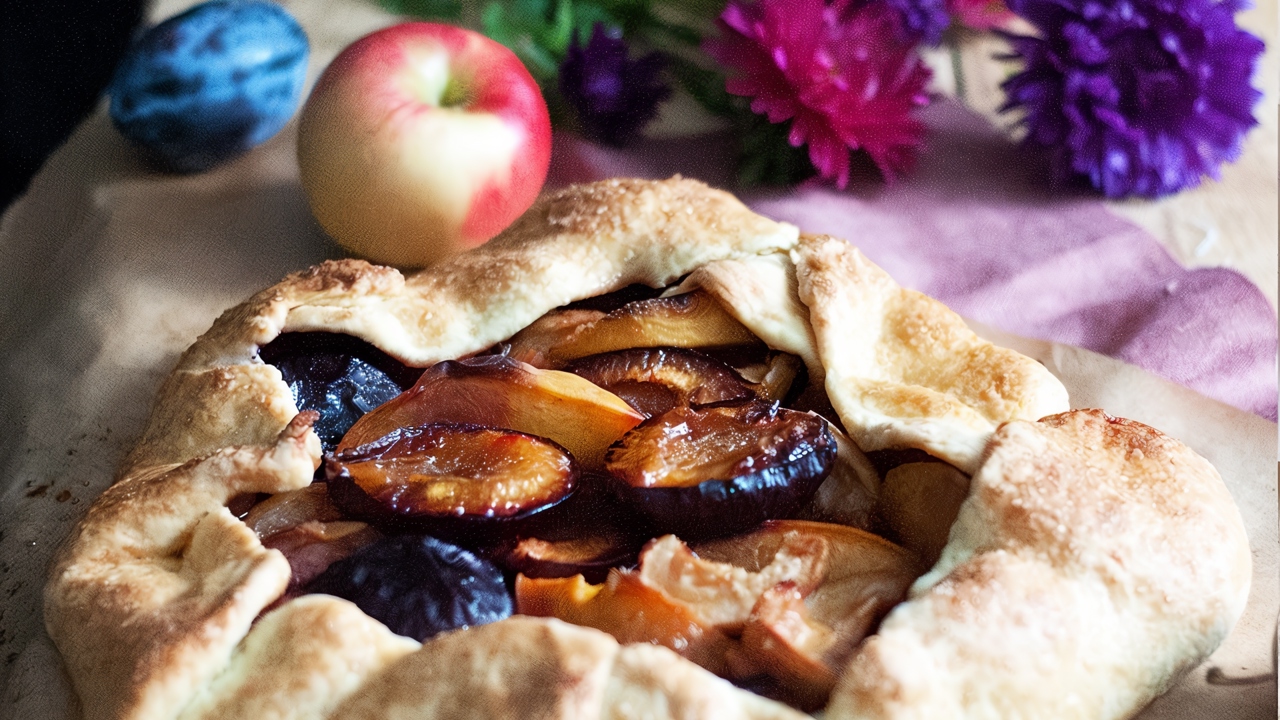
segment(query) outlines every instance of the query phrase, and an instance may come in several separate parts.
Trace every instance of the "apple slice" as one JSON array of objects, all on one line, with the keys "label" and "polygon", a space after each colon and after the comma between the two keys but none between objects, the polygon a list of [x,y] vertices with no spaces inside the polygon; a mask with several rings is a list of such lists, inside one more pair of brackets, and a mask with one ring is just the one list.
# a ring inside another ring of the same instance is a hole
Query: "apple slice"
[{"label": "apple slice", "polygon": [[[844,623],[850,616],[848,610],[867,610],[862,607],[872,597],[888,601],[879,603],[881,610],[886,610],[904,596],[906,589],[925,569],[915,553],[870,532],[837,524],[804,520],[769,520],[753,533],[695,544],[692,549],[703,560],[730,564],[755,573],[773,563],[779,553],[793,554],[795,543],[821,541],[827,543],[828,551],[824,574],[811,592],[804,593],[815,619],[833,626]],[[873,623],[859,621],[860,626],[869,627]]]},{"label": "apple slice", "polygon": [[[554,368],[575,359],[614,351],[642,347],[704,348],[756,344],[762,342],[708,294],[700,290],[675,296],[645,300],[629,303],[588,324],[583,325],[559,342],[549,343],[548,357]],[[522,343],[541,344],[547,341],[525,337]]]},{"label": "apple slice", "polygon": [[[801,539],[824,542],[827,551],[824,572],[810,591],[800,584],[775,589],[771,597],[762,591],[743,628],[745,666],[741,659],[734,665],[737,672],[748,671],[753,662],[756,671],[773,676],[807,705],[829,689],[823,674],[813,675],[811,668],[822,665],[833,678],[851,653],[891,608],[904,599],[909,586],[924,569],[915,554],[871,533],[835,524],[795,520],[771,520],[753,533],[697,545],[695,550],[704,560],[730,564],[754,572],[777,563],[778,556]],[[797,595],[804,603],[796,604]]]},{"label": "apple slice", "polygon": [[341,520],[343,516],[340,510],[329,497],[327,483],[314,482],[306,487],[273,495],[256,504],[243,518],[244,523],[264,540],[278,533],[286,531],[308,522],[314,521],[323,523]]},{"label": "apple slice", "polygon": [[749,676],[763,672],[777,681],[774,686],[781,699],[805,711],[814,711],[825,705],[838,677],[838,671],[825,661],[840,640],[832,629],[811,619],[800,588],[788,580],[765,591],[754,606],[741,635],[740,646],[731,658],[735,671]]},{"label": "apple slice", "polygon": [[382,534],[364,522],[339,520],[330,522],[313,521],[302,523],[287,530],[275,533],[263,540],[264,547],[281,551],[290,563],[291,575],[287,592],[294,594],[301,592],[302,587],[321,574],[332,564],[381,539]]},{"label": "apple slice", "polygon": [[948,540],[950,530],[969,491],[970,477],[947,463],[932,461],[901,464],[888,471],[883,484],[876,512],[884,523],[890,537],[919,554],[925,564],[931,566],[936,562]]},{"label": "apple slice", "polygon": [[726,634],[707,625],[684,605],[673,601],[660,591],[647,585],[635,573],[613,570],[603,585],[589,585],[580,574],[571,578],[533,579],[518,574],[515,585],[516,611],[521,614],[557,618],[566,622],[598,629],[613,635],[620,643],[651,643],[665,646],[713,672],[723,675],[727,672],[725,657],[733,642]]},{"label": "apple slice", "polygon": [[780,538],[768,563],[753,568],[702,558],[675,536],[667,535],[652,542],[641,554],[638,576],[646,585],[660,590],[668,597],[686,607],[704,625],[735,633],[741,630],[758,600],[765,591],[781,582],[790,581],[806,593],[815,589],[825,575],[828,561],[828,541],[813,534],[792,533]]},{"label": "apple slice", "polygon": [[586,469],[602,467],[606,448],[645,418],[619,397],[575,375],[553,370],[542,370],[503,356],[486,356],[457,361],[444,361],[427,370],[413,388],[360,418],[338,445],[339,451],[370,443],[400,428],[436,422],[464,423],[506,428],[549,439],[566,448]]},{"label": "apple slice", "polygon": [[787,395],[796,379],[804,368],[803,362],[798,356],[780,352],[771,354],[767,360],[763,376],[752,386],[760,400],[775,402],[781,402]]}]

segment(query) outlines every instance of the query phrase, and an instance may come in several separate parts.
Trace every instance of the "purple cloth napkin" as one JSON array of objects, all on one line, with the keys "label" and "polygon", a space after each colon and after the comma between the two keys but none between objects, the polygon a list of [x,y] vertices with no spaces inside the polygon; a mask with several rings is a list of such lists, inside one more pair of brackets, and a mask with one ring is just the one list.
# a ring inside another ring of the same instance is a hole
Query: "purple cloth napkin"
[{"label": "purple cloth napkin", "polygon": [[[850,240],[903,284],[938,298],[961,314],[1012,333],[1079,346],[1129,362],[1219,400],[1275,421],[1277,417],[1277,316],[1261,291],[1238,272],[1222,268],[1188,269],[1180,266],[1154,237],[1111,212],[1095,197],[1049,191],[1042,168],[982,118],[952,101],[940,101],[930,107],[924,116],[932,131],[915,173],[892,187],[868,175],[844,193],[814,182],[783,193],[743,195],[750,206],[764,215],[794,223],[806,232],[831,234]],[[617,176],[665,177],[677,172],[725,187],[731,180],[731,145],[723,136],[656,140],[625,151],[603,148],[570,136],[556,136],[551,185]]]}]

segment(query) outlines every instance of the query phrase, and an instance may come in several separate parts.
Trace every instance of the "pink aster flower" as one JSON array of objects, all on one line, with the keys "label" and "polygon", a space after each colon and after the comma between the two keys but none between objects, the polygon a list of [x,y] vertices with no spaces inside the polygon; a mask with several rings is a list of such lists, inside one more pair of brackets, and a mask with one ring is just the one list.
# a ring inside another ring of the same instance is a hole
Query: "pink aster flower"
[{"label": "pink aster flower", "polygon": [[916,149],[922,140],[925,126],[910,113],[927,102],[925,87],[930,75],[899,26],[900,16],[885,2],[870,2],[854,8],[845,0],[826,5],[822,0],[731,0],[718,21],[722,36],[705,41],[703,49],[731,70],[726,86],[728,93],[752,98],[750,109],[776,123],[791,119],[789,142],[796,147],[808,143],[810,161],[822,177],[835,180],[841,189],[848,184],[851,150],[865,150],[889,181],[912,166]]},{"label": "pink aster flower", "polygon": [[947,0],[947,9],[961,24],[977,30],[986,30],[1005,27],[1014,16],[1003,0]]}]

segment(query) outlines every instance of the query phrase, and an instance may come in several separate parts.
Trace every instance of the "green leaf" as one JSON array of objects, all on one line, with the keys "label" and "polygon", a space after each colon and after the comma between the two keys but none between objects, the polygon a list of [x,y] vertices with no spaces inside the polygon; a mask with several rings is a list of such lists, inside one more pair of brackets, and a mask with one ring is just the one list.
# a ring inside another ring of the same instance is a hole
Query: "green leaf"
[{"label": "green leaf", "polygon": [[725,78],[720,72],[706,68],[679,56],[667,55],[667,69],[677,83],[708,111],[721,117],[735,117],[749,111],[742,100],[731,95],[725,89]]},{"label": "green leaf", "polygon": [[742,141],[738,171],[738,182],[745,187],[765,185],[779,186],[790,185],[800,182],[816,174],[805,147],[791,147],[789,140],[789,122],[770,123],[764,115],[751,114],[740,118],[738,134]]},{"label": "green leaf", "polygon": [[462,5],[461,0],[379,0],[379,4],[387,10],[393,13],[433,20],[457,20],[461,17]]},{"label": "green leaf", "polygon": [[495,0],[484,7],[481,14],[481,28],[487,36],[511,49],[523,62],[540,85],[554,82],[562,55],[546,48],[542,40],[547,33],[545,16],[541,14],[549,7],[541,0],[517,0],[513,2]]}]

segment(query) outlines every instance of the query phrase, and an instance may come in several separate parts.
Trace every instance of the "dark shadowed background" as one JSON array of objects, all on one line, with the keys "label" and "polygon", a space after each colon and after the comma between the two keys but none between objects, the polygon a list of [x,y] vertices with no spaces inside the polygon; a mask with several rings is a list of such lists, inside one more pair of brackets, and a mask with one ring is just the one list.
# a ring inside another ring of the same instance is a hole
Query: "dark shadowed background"
[{"label": "dark shadowed background", "polygon": [[3,0],[0,4],[0,212],[25,190],[27,183],[46,158],[95,107],[133,33],[143,19],[144,0]]}]

